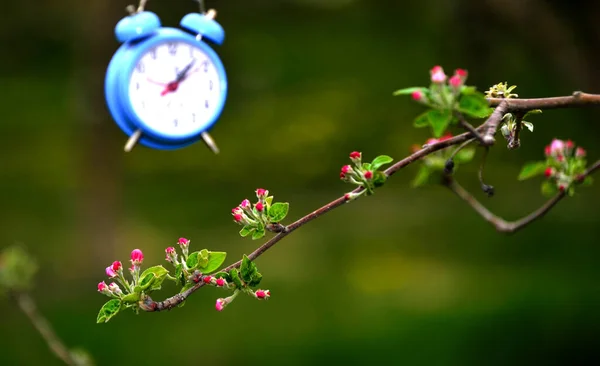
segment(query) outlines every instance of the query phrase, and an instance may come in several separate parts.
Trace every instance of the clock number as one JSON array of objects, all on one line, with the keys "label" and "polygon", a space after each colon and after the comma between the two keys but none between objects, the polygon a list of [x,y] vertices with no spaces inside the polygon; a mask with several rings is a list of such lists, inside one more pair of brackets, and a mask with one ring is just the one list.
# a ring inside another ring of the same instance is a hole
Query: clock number
[{"label": "clock number", "polygon": [[209,90],[213,90],[213,80],[209,80]]},{"label": "clock number", "polygon": [[154,60],[156,60],[157,56],[157,50],[158,49],[154,48],[150,51],[151,57]]},{"label": "clock number", "polygon": [[136,90],[139,90],[140,88],[140,83],[138,82],[136,82]]},{"label": "clock number", "polygon": [[174,119],[173,123],[174,121],[174,126],[177,127],[178,125],[178,119]]},{"label": "clock number", "polygon": [[144,73],[145,71],[145,67],[144,63],[140,61],[136,66],[136,70],[140,73]]},{"label": "clock number", "polygon": [[175,43],[168,43],[167,48],[168,46],[168,53],[173,56],[175,56],[177,52],[177,44]]},{"label": "clock number", "polygon": [[195,123],[196,121],[196,114],[194,113],[192,113],[192,122]]},{"label": "clock number", "polygon": [[208,69],[209,63],[206,59],[202,64],[204,69],[204,72],[208,72]]},{"label": "clock number", "polygon": [[209,108],[209,101],[207,100],[205,100],[205,108]]}]

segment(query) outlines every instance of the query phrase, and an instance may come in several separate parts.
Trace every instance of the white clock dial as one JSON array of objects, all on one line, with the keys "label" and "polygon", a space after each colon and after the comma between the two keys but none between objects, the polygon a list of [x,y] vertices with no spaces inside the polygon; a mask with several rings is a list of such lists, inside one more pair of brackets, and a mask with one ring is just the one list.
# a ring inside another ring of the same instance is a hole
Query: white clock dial
[{"label": "white clock dial", "polygon": [[161,44],[151,49],[140,58],[131,75],[129,87],[129,93],[132,106],[136,114],[157,133],[171,137],[186,136],[203,128],[212,121],[221,102],[221,88],[220,79],[215,65],[205,52],[195,45],[184,42],[171,42]]}]

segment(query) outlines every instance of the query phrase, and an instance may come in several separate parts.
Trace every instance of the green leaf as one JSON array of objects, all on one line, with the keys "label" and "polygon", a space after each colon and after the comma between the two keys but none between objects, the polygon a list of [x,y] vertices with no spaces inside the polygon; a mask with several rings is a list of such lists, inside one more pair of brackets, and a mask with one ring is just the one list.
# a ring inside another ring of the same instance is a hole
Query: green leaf
[{"label": "green leaf", "polygon": [[455,155],[454,160],[456,163],[463,164],[467,163],[471,161],[475,155],[475,148],[464,148]]},{"label": "green leaf", "polygon": [[417,91],[420,91],[424,93],[429,89],[422,87],[410,87],[408,88],[400,89],[393,92],[394,97],[395,96],[402,95],[408,95],[413,93]]},{"label": "green leaf", "polygon": [[227,253],[225,252],[209,252],[208,261],[205,267],[198,267],[199,270],[204,274],[208,274],[213,272],[219,268],[222,265],[226,258]]},{"label": "green leaf", "polygon": [[394,159],[389,156],[385,155],[381,155],[379,156],[378,156],[373,160],[371,164],[372,170],[377,170],[383,165],[391,163]]},{"label": "green leaf", "polygon": [[458,108],[457,108],[460,112],[476,118],[483,118],[487,117],[492,114],[493,109],[489,107],[489,103],[483,94],[478,92],[477,93],[462,95],[459,102]]},{"label": "green leaf", "polygon": [[438,138],[441,137],[448,127],[452,120],[452,114],[451,110],[444,110],[432,109],[427,113],[429,122],[431,126],[433,133],[434,137]]},{"label": "green leaf", "polygon": [[464,95],[469,95],[477,93],[477,91],[476,87],[472,86],[463,86],[461,90],[461,94]]},{"label": "green leaf", "polygon": [[588,186],[592,185],[593,181],[593,178],[590,176],[588,176],[583,180],[582,185],[587,186]]},{"label": "green leaf", "polygon": [[526,127],[530,132],[533,132],[534,128],[534,125],[530,122],[526,121],[522,121],[522,125]]},{"label": "green leaf", "polygon": [[186,281],[183,271],[183,266],[181,263],[176,265],[175,273],[175,277],[178,285],[182,286]]},{"label": "green leaf", "polygon": [[270,196],[265,198],[265,202],[268,210],[272,204],[273,198],[273,196]]},{"label": "green leaf", "polygon": [[387,176],[381,171],[375,171],[372,178],[373,186],[376,188],[383,186],[387,179]]},{"label": "green leaf", "polygon": [[253,275],[248,284],[251,287],[255,287],[259,285],[262,279],[262,274],[261,274],[257,272]]},{"label": "green leaf", "polygon": [[241,277],[245,282],[249,282],[251,278],[251,273],[256,270],[255,267],[254,263],[244,254],[240,268]]},{"label": "green leaf", "polygon": [[266,234],[264,226],[260,225],[259,226],[255,228],[255,230],[252,234],[252,240],[257,240],[261,238]]},{"label": "green leaf", "polygon": [[251,226],[247,225],[241,229],[239,233],[241,237],[245,237],[252,233],[253,229],[254,230]]},{"label": "green leaf", "polygon": [[289,203],[285,202],[286,203],[278,202],[276,203],[275,203],[270,207],[268,211],[268,215],[270,222],[276,223],[281,221],[282,220],[287,216],[289,208]]},{"label": "green leaf", "polygon": [[230,270],[230,274],[232,282],[239,288],[241,288],[245,287],[245,286],[240,277],[240,274],[237,268],[234,268]]},{"label": "green leaf", "polygon": [[542,175],[547,167],[545,160],[541,162],[530,162],[525,164],[519,173],[518,180],[522,181],[523,180],[529,179],[538,175]]},{"label": "green leaf", "polygon": [[556,184],[550,181],[544,181],[541,186],[541,194],[547,197],[554,196],[558,191]]},{"label": "green leaf", "polygon": [[428,112],[430,111],[427,111],[417,116],[413,122],[413,126],[417,128],[421,128],[424,127],[429,126],[430,122],[429,123]]},{"label": "green leaf", "polygon": [[199,262],[199,257],[200,253],[201,252],[198,251],[190,253],[186,261],[186,266],[191,270],[193,270],[198,266]]},{"label": "green leaf", "polygon": [[218,279],[218,278],[222,278],[226,280],[227,282],[231,282],[232,280],[232,279],[231,275],[227,272],[222,271],[215,274],[214,277]]},{"label": "green leaf", "polygon": [[543,111],[540,109],[533,109],[535,110],[531,110],[524,114],[523,119],[527,117],[528,115],[533,114],[541,114]]},{"label": "green leaf", "polygon": [[140,298],[140,293],[133,292],[133,293],[128,294],[126,295],[121,299],[123,303],[128,303],[130,304],[139,302]]},{"label": "green leaf", "polygon": [[198,261],[198,266],[200,267],[204,267],[208,264],[209,256],[209,252],[207,249],[203,249],[199,252]]},{"label": "green leaf", "polygon": [[97,323],[106,323],[119,312],[121,308],[121,304],[120,300],[116,299],[112,299],[105,303],[100,310],[97,317]]},{"label": "green leaf", "polygon": [[148,268],[139,276],[143,279],[140,282],[140,287],[147,292],[158,290],[161,288],[161,285],[165,278],[168,273],[167,269],[160,265],[159,265]]},{"label": "green leaf", "polygon": [[419,187],[424,185],[428,182],[431,172],[429,168],[425,165],[421,165],[417,173],[417,174],[411,184],[413,188]]}]

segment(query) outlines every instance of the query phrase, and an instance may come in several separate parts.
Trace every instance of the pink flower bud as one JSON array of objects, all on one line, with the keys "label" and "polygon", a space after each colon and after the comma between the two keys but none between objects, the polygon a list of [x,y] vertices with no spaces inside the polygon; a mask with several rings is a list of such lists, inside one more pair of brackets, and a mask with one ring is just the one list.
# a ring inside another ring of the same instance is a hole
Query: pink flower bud
[{"label": "pink flower bud", "polygon": [[586,156],[586,152],[583,148],[579,147],[578,147],[575,152],[575,156],[578,158],[584,157]]},{"label": "pink flower bud", "polygon": [[113,278],[117,276],[117,272],[112,268],[112,264],[111,266],[106,267],[106,274],[109,278]]},{"label": "pink flower bud", "polygon": [[261,299],[268,299],[270,296],[270,291],[268,290],[257,290],[255,293],[256,298]]},{"label": "pink flower bud", "polygon": [[257,198],[262,199],[263,199],[267,196],[268,192],[267,190],[260,188],[259,187],[256,191]]},{"label": "pink flower bud", "polygon": [[461,69],[460,68],[455,70],[455,76],[457,76],[464,80],[467,78],[468,74],[467,70]]},{"label": "pink flower bud", "polygon": [[424,93],[420,91],[414,91],[411,95],[412,99],[416,101],[422,101],[424,97]]},{"label": "pink flower bud", "polygon": [[[240,207],[244,209],[245,208],[249,208],[250,206],[250,201],[247,199],[245,199],[241,202]],[[257,194],[258,196],[258,191],[260,190],[257,190]],[[263,192],[262,192],[263,194],[265,193]],[[263,189],[262,191],[264,191]]]},{"label": "pink flower bud", "polygon": [[364,173],[364,177],[369,180],[373,177],[373,175],[372,171],[367,171]]},{"label": "pink flower bud", "polygon": [[105,292],[108,290],[108,287],[104,281],[98,283],[98,292],[104,293]]},{"label": "pink flower bud", "polygon": [[442,67],[440,66],[435,66],[430,70],[431,80],[432,82],[438,84],[444,83],[447,77]]},{"label": "pink flower bud", "polygon": [[257,211],[262,212],[264,210],[264,206],[261,202],[257,202],[259,203],[256,203],[255,208],[256,206]]},{"label": "pink flower bud", "polygon": [[233,216],[235,221],[237,222],[241,222],[243,220],[243,216],[240,214],[236,214]]},{"label": "pink flower bud", "polygon": [[452,138],[453,137],[451,133],[449,132],[444,135],[444,136],[441,137],[436,141],[440,142],[448,140]]},{"label": "pink flower bud", "polygon": [[560,184],[558,187],[558,188],[560,192],[564,192],[566,188],[564,184]]},{"label": "pink flower bud", "polygon": [[344,199],[347,201],[351,200],[352,197],[350,193],[346,193],[344,196]]},{"label": "pink flower bud", "polygon": [[166,256],[166,260],[171,263],[175,261],[176,257],[176,252],[174,247],[167,247],[165,250]]},{"label": "pink flower bud", "polygon": [[352,171],[352,167],[350,165],[346,165],[341,168],[341,172],[345,174],[350,172]]},{"label": "pink flower bud", "polygon": [[463,84],[463,81],[459,76],[455,75],[449,79],[449,85],[456,89],[460,88]]},{"label": "pink flower bud", "polygon": [[188,246],[190,241],[188,239],[184,238],[179,238],[178,240],[178,244],[182,246]]},{"label": "pink flower bud", "polygon": [[361,159],[361,154],[362,156],[361,152],[355,151],[350,153],[350,159],[353,160]]},{"label": "pink flower bud", "polygon": [[123,293],[119,286],[116,283],[112,282],[108,287],[110,292],[111,292],[116,295],[120,295]]},{"label": "pink flower bud", "polygon": [[206,276],[204,277],[203,278],[203,282],[207,284],[210,284],[211,283],[213,278],[211,277],[213,276]]},{"label": "pink flower bud", "polygon": [[547,167],[544,173],[545,176],[549,178],[550,177],[554,175],[554,169],[552,167],[548,167],[548,169]]},{"label": "pink flower bud", "polygon": [[551,149],[550,145],[547,145],[544,150],[544,154],[547,156],[550,156],[551,154]]},{"label": "pink flower bud", "polygon": [[424,143],[427,145],[432,145],[438,142],[438,139],[434,138],[430,138]]},{"label": "pink flower bud", "polygon": [[553,139],[550,145],[550,155],[556,156],[563,155],[563,152],[565,147],[565,143],[561,140],[557,139]]},{"label": "pink flower bud", "polygon": [[574,146],[574,144],[570,139],[565,142],[565,147],[568,149],[572,149]]},{"label": "pink flower bud", "polygon": [[166,254],[174,254],[175,252],[175,248],[173,247],[167,247],[165,250]]},{"label": "pink flower bud", "polygon": [[131,261],[133,265],[138,265],[142,263],[144,258],[142,251],[139,249],[134,249],[131,253]]},{"label": "pink flower bud", "polygon": [[113,261],[112,267],[113,271],[118,272],[120,269],[121,271],[122,265],[120,261],[115,261],[114,263]]},{"label": "pink flower bud", "polygon": [[217,311],[222,311],[224,308],[226,304],[225,300],[221,298],[220,298],[218,299],[217,299],[215,307]]},{"label": "pink flower bud", "polygon": [[216,281],[216,285],[220,287],[222,287],[226,285],[227,284],[226,280],[222,278],[218,278]]}]

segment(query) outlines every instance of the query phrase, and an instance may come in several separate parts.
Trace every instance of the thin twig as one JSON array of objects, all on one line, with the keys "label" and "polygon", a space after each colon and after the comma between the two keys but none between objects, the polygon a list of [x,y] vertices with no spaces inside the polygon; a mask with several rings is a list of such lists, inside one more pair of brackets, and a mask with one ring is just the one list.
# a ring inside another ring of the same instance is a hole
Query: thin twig
[{"label": "thin twig", "polygon": [[452,174],[455,165],[454,163],[454,159],[457,154],[467,146],[477,139],[473,138],[466,141],[460,145],[452,152],[450,156],[446,161],[444,169],[444,174],[449,175],[447,174]]},{"label": "thin twig", "polygon": [[478,140],[483,144],[485,144],[482,137],[471,124],[467,122],[464,116],[460,113],[456,113],[456,118],[457,116],[460,125],[466,130],[472,133],[475,137]]},{"label": "thin twig", "polygon": [[22,310],[46,342],[53,353],[66,364],[74,366],[78,365],[71,353],[58,337],[47,321],[38,311],[34,301],[27,293],[13,293],[11,295]]},{"label": "thin twig", "polygon": [[514,113],[515,121],[515,127],[514,132],[511,136],[508,145],[507,144],[508,149],[512,150],[516,149],[520,147],[520,133],[522,130],[522,121],[525,113],[523,112],[516,112]]},{"label": "thin twig", "polygon": [[478,177],[482,191],[488,195],[488,197],[490,197],[494,195],[495,191],[494,187],[485,183],[484,180],[483,173],[485,168],[485,164],[487,160],[487,156],[489,152],[489,148],[490,147],[486,146],[483,153],[481,162],[480,167],[478,173]]},{"label": "thin twig", "polygon": [[[560,192],[535,211],[528,215],[516,221],[507,221],[492,213],[478,201],[466,190],[449,176],[443,183],[458,196],[471,206],[475,211],[496,228],[497,231],[511,234],[525,227],[534,221],[542,217],[552,209],[560,200],[566,196],[566,190]],[[578,182],[582,182],[584,178],[593,173],[600,168],[600,159],[591,166],[579,177]]]}]

